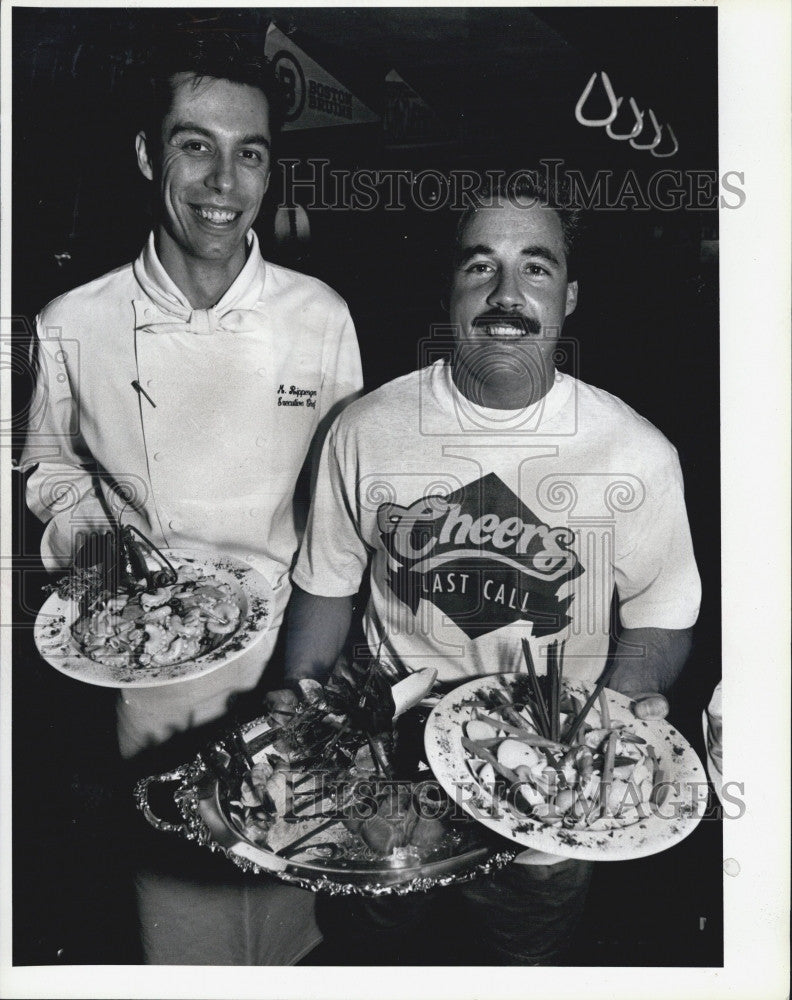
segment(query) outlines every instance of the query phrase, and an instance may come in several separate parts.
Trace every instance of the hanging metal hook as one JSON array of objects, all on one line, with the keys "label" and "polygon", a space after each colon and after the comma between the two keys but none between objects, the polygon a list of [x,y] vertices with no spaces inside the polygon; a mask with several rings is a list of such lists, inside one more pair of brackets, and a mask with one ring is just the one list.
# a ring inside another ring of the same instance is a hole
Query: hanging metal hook
[{"label": "hanging metal hook", "polygon": [[580,124],[589,127],[607,126],[615,119],[618,109],[618,102],[609,79],[605,72],[601,72],[602,81],[611,106],[611,112],[608,117],[600,119],[587,119],[583,117],[582,109],[593,88],[597,74],[595,71],[589,80],[575,107],[575,117]]},{"label": "hanging metal hook", "polygon": [[632,137],[629,141],[632,147],[638,150],[652,150],[660,143],[662,136],[662,131],[660,126],[658,123],[653,111],[651,108],[648,112],[653,126],[655,130],[655,137],[653,142],[649,143],[636,143]]},{"label": "hanging metal hook", "polygon": [[665,128],[671,136],[675,147],[670,152],[658,153],[652,147],[651,151],[653,156],[660,158],[670,157],[676,154],[679,147],[674,133],[670,125],[666,124]]},{"label": "hanging metal hook", "polygon": [[[632,96],[629,101],[632,110],[635,117],[635,124],[631,131],[625,134],[614,134],[610,122],[606,127],[606,132],[610,138],[618,141],[629,140],[639,135],[643,127],[644,114],[637,106]],[[623,98],[620,97],[617,102],[617,109],[621,106]]]}]

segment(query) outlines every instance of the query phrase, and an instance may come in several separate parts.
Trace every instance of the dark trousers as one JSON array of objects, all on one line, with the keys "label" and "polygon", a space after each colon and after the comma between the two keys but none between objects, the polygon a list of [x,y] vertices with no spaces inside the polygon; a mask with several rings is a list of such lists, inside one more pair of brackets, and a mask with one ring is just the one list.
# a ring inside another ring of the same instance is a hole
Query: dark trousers
[{"label": "dark trousers", "polygon": [[582,914],[594,863],[568,859],[551,866],[510,864],[500,870],[467,883],[401,897],[392,895],[375,898],[355,896],[341,898],[320,896],[317,900],[317,918],[327,946],[337,954],[340,964],[390,964],[396,961],[411,963],[418,949],[430,964],[509,965],[542,965],[563,964],[565,952]]}]

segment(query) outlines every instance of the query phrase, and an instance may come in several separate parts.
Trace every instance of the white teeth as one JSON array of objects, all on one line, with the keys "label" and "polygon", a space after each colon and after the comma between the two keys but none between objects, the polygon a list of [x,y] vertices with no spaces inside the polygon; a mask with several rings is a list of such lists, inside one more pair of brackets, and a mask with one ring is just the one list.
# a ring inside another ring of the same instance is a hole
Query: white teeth
[{"label": "white teeth", "polygon": [[525,334],[523,328],[512,325],[487,325],[487,334],[492,337],[517,338],[523,337]]},{"label": "white teeth", "polygon": [[225,211],[217,209],[210,209],[197,206],[196,211],[199,216],[213,223],[225,223],[233,221],[238,216],[236,212]]}]

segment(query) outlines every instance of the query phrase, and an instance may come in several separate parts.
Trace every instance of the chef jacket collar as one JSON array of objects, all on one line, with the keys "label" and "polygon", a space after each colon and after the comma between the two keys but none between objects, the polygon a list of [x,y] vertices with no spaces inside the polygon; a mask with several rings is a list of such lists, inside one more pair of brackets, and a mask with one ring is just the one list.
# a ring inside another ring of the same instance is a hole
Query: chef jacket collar
[{"label": "chef jacket collar", "polygon": [[240,273],[216,305],[205,310],[194,310],[183,293],[166,272],[157,255],[153,231],[133,267],[134,275],[147,299],[134,300],[136,328],[164,329],[172,327],[175,320],[193,333],[213,333],[220,329],[235,327],[237,323],[223,321],[239,318],[241,313],[254,310],[262,295],[266,273],[265,263],[260,255],[258,239],[254,231],[250,230],[247,235],[248,257]]}]

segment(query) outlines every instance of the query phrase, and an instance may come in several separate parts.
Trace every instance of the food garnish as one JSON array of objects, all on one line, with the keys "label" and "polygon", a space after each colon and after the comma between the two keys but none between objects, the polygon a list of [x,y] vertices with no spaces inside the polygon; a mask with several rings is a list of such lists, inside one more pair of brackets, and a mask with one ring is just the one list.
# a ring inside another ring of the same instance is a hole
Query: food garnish
[{"label": "food garnish", "polygon": [[104,549],[102,561],[95,565],[75,568],[58,586],[59,593],[79,602],[80,612],[71,630],[82,651],[88,658],[108,666],[169,666],[191,660],[213,650],[238,628],[241,610],[229,585],[216,580],[199,565],[184,560],[176,566],[139,529],[126,525],[109,531],[99,540]]},{"label": "food garnish", "polygon": [[371,665],[345,664],[323,685],[304,679],[290,696],[279,691],[277,707],[269,714],[273,727],[250,741],[255,763],[226,779],[228,813],[247,839],[282,856],[356,857],[369,861],[379,859],[391,865],[417,864],[432,856],[435,851],[464,836],[447,817],[451,804],[422,759],[423,710],[400,712],[406,690],[411,702],[430,688],[437,672],[429,670],[406,676],[396,668],[375,660]]},{"label": "food garnish", "polygon": [[[536,672],[528,643],[522,643],[528,673],[513,678],[506,689],[485,690],[475,704],[474,716],[467,724],[462,744],[468,755],[468,764],[478,783],[497,801],[507,801],[516,811],[548,825],[578,830],[606,830],[635,824],[648,815],[656,770],[654,749],[621,722],[612,722],[603,688],[611,671],[602,676],[584,703],[563,686],[563,643],[549,646],[546,674],[540,677]],[[593,707],[599,699],[599,711]]]}]

